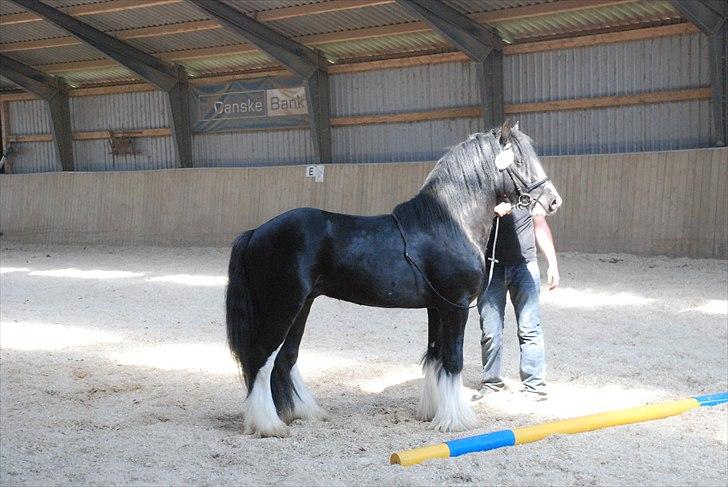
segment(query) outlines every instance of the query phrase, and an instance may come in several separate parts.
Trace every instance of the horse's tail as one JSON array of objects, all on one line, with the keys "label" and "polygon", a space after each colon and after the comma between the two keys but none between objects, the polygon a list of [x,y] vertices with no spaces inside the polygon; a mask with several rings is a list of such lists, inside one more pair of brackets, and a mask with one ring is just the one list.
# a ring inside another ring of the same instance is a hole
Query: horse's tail
[{"label": "horse's tail", "polygon": [[233,243],[228,272],[228,283],[226,297],[226,316],[228,345],[234,357],[240,365],[247,388],[250,390],[252,383],[250,360],[251,356],[251,337],[254,333],[256,321],[256,313],[248,283],[248,279],[246,275],[244,254],[254,230],[250,230],[241,234]]}]

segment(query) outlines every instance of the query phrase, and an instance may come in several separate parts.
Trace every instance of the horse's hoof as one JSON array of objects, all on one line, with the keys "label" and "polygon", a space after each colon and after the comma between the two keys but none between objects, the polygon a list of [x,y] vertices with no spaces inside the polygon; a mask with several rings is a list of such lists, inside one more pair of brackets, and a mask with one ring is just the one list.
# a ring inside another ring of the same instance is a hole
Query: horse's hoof
[{"label": "horse's hoof", "polygon": [[456,417],[439,417],[436,415],[432,422],[432,427],[436,430],[444,433],[451,432],[457,432],[470,430],[475,428],[478,423],[478,419],[472,411],[466,410],[467,411],[462,411],[460,415]]},{"label": "horse's hoof", "polygon": [[315,403],[297,403],[292,414],[292,419],[311,420],[317,420],[326,422],[330,421],[329,414],[322,408]]},{"label": "horse's hoof", "polygon": [[266,438],[271,437],[286,438],[290,436],[289,428],[284,425],[278,427],[261,430],[254,430],[246,431],[249,433],[255,438]]},{"label": "horse's hoof", "polygon": [[430,411],[419,411],[414,414],[415,419],[419,421],[425,422],[429,422],[433,420],[434,416],[434,413]]},{"label": "horse's hoof", "polygon": [[314,419],[321,421],[326,422],[330,421],[330,417],[328,413],[322,408],[318,406],[317,407],[313,409],[313,410],[309,416],[309,418]]},{"label": "horse's hoof", "polygon": [[276,437],[285,438],[290,436],[289,430],[286,424],[277,416],[276,417],[265,420],[253,422],[254,421],[244,422],[244,432],[251,435],[255,438]]},{"label": "horse's hoof", "polygon": [[473,429],[477,426],[476,422],[473,423],[461,421],[453,421],[455,422],[441,423],[433,423],[433,428],[437,431],[445,433],[467,431]]}]

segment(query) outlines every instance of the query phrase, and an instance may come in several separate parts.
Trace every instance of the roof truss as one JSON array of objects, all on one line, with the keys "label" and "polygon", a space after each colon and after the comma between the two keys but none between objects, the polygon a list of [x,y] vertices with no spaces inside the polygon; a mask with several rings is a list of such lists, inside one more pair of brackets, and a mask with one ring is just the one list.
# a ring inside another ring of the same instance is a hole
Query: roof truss
[{"label": "roof truss", "polygon": [[504,116],[503,91],[503,42],[494,32],[441,1],[427,0],[397,0],[399,4],[416,14],[425,22],[441,35],[447,39],[476,63],[478,81],[481,97],[481,104],[483,108],[483,116],[486,130],[502,123]]},{"label": "roof truss", "polygon": [[126,67],[151,84],[167,93],[167,106],[170,116],[174,141],[180,167],[192,167],[191,142],[187,75],[181,66],[168,63],[111,36],[63,12],[36,0],[12,0],[17,4],[70,33],[89,46]]},{"label": "roof truss", "polygon": [[62,169],[66,171],[73,171],[74,167],[69,101],[67,86],[61,78],[49,76],[33,68],[0,54],[0,74],[26,90],[45,100],[48,104],[52,123],[53,135]]},{"label": "roof truss", "polygon": [[303,79],[306,87],[309,117],[316,153],[321,163],[331,163],[330,113],[330,101],[327,62],[320,52],[296,42],[224,3],[214,0],[186,0],[188,1],[232,31],[260,49]]}]

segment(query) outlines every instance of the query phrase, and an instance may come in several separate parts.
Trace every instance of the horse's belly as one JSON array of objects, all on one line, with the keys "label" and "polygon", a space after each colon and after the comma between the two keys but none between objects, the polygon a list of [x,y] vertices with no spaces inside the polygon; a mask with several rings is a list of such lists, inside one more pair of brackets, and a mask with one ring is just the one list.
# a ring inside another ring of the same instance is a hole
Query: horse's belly
[{"label": "horse's belly", "polygon": [[339,287],[335,288],[324,289],[318,294],[345,301],[361,305],[368,306],[388,308],[423,308],[428,306],[423,296],[417,296],[410,293],[403,293],[370,288],[365,290],[350,290]]},{"label": "horse's belly", "polygon": [[398,262],[390,262],[377,265],[355,265],[339,268],[328,274],[319,278],[316,287],[317,294],[325,295],[330,297],[368,306],[400,308],[417,308],[426,307],[425,293],[410,267]]}]

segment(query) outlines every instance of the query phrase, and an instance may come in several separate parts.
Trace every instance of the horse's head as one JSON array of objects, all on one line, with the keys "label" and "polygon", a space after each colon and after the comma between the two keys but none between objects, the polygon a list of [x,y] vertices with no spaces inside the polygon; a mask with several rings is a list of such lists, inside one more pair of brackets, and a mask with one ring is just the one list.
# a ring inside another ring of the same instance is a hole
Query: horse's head
[{"label": "horse's head", "polygon": [[537,203],[541,206],[547,215],[556,212],[562,204],[562,200],[555,187],[546,174],[528,136],[519,130],[518,123],[512,125],[510,120],[506,120],[500,130],[496,130],[494,134],[500,146],[500,153],[497,154],[495,162],[505,182],[507,196],[512,203],[533,210]]}]

